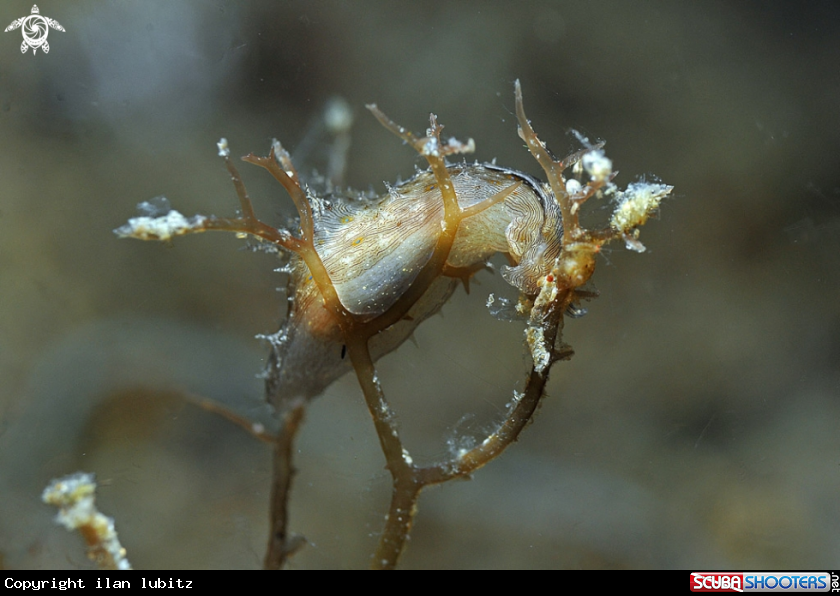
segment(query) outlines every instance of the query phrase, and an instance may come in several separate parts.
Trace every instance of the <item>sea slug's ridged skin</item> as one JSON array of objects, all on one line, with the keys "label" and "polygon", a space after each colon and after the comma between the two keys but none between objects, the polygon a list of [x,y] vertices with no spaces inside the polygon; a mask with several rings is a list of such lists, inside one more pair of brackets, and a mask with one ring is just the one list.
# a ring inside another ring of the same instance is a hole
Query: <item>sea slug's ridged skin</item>
[{"label": "sea slug's ridged skin", "polygon": [[[434,175],[427,171],[392,189],[385,196],[368,201],[338,200],[324,201],[315,221],[315,245],[342,303],[351,313],[371,319],[388,310],[409,287],[431,255],[441,229],[443,205]],[[446,264],[463,269],[482,264],[497,252],[508,254],[515,265],[504,269],[503,278],[523,292],[533,295],[538,291],[537,280],[544,275],[559,252],[562,234],[560,211],[549,189],[526,174],[488,164],[448,166],[461,209],[472,207],[519,182],[519,186],[504,200],[462,221]],[[279,374],[271,393],[282,401],[293,396],[311,398],[321,393],[331,382],[352,368],[344,357],[341,334],[332,315],[324,308],[319,291],[302,261],[294,256],[288,290],[293,293],[289,316],[274,340],[274,357],[280,361]],[[422,321],[439,311],[456,287],[457,279],[441,276],[409,311],[408,317],[371,339],[370,346],[374,360],[398,347]]]}]

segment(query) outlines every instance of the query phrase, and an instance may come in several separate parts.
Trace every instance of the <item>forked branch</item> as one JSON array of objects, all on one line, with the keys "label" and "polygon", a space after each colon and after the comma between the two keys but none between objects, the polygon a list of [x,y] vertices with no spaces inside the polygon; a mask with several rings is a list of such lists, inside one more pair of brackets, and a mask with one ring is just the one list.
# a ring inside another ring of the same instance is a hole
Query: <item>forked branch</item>
[{"label": "forked branch", "polygon": [[[495,194],[462,208],[445,157],[474,151],[474,141],[441,140],[442,127],[433,114],[425,136],[418,136],[397,124],[374,105],[368,106],[374,117],[426,159],[436,182],[428,189],[439,189],[441,220],[429,258],[419,268],[411,283],[385,310],[373,316],[355,314],[347,308],[316,247],[316,224],[312,205],[288,154],[276,140],[267,157],[246,156],[242,159],[265,169],[286,188],[298,212],[300,228],[297,234],[269,226],[257,218],[246,188],[230,158],[226,140],[218,144],[240,201],[240,218],[195,217],[188,219],[173,210],[159,217],[136,217],[117,231],[118,235],[146,239],[168,240],[175,236],[218,229],[253,236],[299,256],[314,281],[323,304],[336,325],[368,406],[392,480],[391,505],[371,566],[387,570],[397,565],[413,522],[422,488],[471,474],[503,452],[521,434],[541,402],[552,364],[570,357],[572,352],[562,344],[564,316],[587,292],[581,289],[594,273],[595,257],[603,244],[622,238],[630,249],[642,250],[637,228],[645,222],[672,188],[661,184],[637,183],[620,192],[613,183],[612,163],[604,155],[600,142],[560,160],[555,159],[534,131],[525,113],[519,81],[514,85],[519,134],[546,174],[551,192],[544,196],[554,202],[552,223],[562,219],[562,227],[553,224],[539,229],[542,236],[563,237],[550,257],[537,250],[539,278],[520,297],[528,318],[526,341],[534,361],[521,394],[517,394],[502,423],[476,447],[455,453],[448,460],[424,467],[416,464],[401,439],[395,416],[380,385],[369,343],[371,339],[404,319],[441,276],[461,278],[466,286],[471,275],[485,266],[483,262],[460,268],[448,264],[461,223],[512,197],[521,190],[525,175]],[[281,413],[280,431],[270,439],[274,446],[274,460],[270,536],[265,568],[281,568],[300,543],[288,533],[288,501],[292,475],[293,440],[302,421],[305,401],[290,400]],[[587,231],[579,222],[580,207],[590,198],[612,195],[616,205],[608,228]],[[577,178],[565,179],[563,171],[574,165]],[[272,366],[281,366],[277,358],[272,358]],[[589,180],[580,179],[585,171]]]}]

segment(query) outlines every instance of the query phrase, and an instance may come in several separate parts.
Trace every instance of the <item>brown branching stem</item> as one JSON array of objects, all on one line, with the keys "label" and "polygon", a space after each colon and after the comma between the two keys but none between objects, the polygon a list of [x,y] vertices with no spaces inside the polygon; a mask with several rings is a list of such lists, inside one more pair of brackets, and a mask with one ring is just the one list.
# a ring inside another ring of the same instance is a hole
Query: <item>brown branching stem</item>
[{"label": "brown branching stem", "polygon": [[302,537],[289,534],[288,525],[289,518],[288,505],[292,482],[295,471],[293,466],[294,440],[303,420],[305,404],[300,403],[285,413],[280,431],[274,442],[273,467],[270,507],[270,528],[267,551],[264,562],[264,570],[278,570],[283,568],[289,556],[302,547],[305,541]]},{"label": "brown branching stem", "polygon": [[[532,418],[543,396],[548,377],[547,371],[541,374],[532,367],[524,394],[497,430],[486,438],[480,445],[458,455],[452,460],[425,467],[419,467],[413,464],[408,453],[402,446],[396,434],[383,446],[393,480],[391,503],[379,544],[372,561],[372,569],[391,569],[395,568],[410,532],[417,509],[417,502],[422,488],[446,482],[455,478],[468,476],[491,461],[513,443]],[[546,334],[552,344],[558,336],[564,310],[560,305],[554,305],[546,328]]]},{"label": "brown branching stem", "polygon": [[[321,293],[325,307],[335,315],[343,334],[344,341],[374,423],[392,480],[392,498],[384,529],[372,561],[372,568],[389,569],[396,567],[412,525],[419,495],[424,487],[469,475],[499,455],[516,440],[535,412],[544,394],[549,372],[533,367],[528,377],[524,393],[497,430],[477,446],[446,461],[425,467],[416,465],[401,440],[396,420],[379,382],[368,345],[370,338],[402,319],[439,276],[472,273],[449,267],[447,262],[460,222],[503,200],[517,189],[520,182],[511,185],[484,202],[464,209],[460,207],[445,161],[445,155],[471,150],[471,146],[451,141],[444,145],[440,139],[441,127],[432,114],[426,137],[418,137],[393,122],[372,104],[369,109],[380,122],[426,158],[436,179],[444,209],[441,230],[430,258],[418,274],[414,282],[389,310],[372,320],[364,321],[354,317],[345,309],[313,244],[314,235],[311,209],[288,156],[276,143],[268,157],[245,156],[244,160],[267,169],[289,192],[299,212],[301,224],[301,238],[266,226],[256,219],[245,189],[232,162],[226,160],[239,196],[243,215],[241,220],[212,219],[206,229],[226,229],[255,235],[297,253],[303,258]],[[517,110],[521,134],[533,155],[544,169],[560,205],[564,224],[564,250],[557,262],[570,259],[576,266],[581,240],[591,243],[587,252],[594,254],[599,246],[614,235],[609,229],[601,232],[602,238],[585,237],[578,223],[577,212],[565,191],[562,172],[568,164],[553,159],[525,118],[520,89],[517,83]],[[291,445],[302,416],[302,405],[287,415],[282,431],[275,444],[271,523],[272,528],[265,565],[268,570],[282,567],[290,551],[287,539],[287,502],[292,474]],[[575,298],[575,289],[586,281],[579,277],[559,288],[539,322],[547,346],[559,344],[564,311]],[[562,355],[553,352],[549,366]],[[586,199],[597,189],[591,189]]]},{"label": "brown branching stem", "polygon": [[270,503],[270,523],[268,544],[264,562],[264,570],[277,570],[283,568],[288,558],[304,545],[306,540],[301,536],[289,533],[288,526],[289,519],[288,504],[291,491],[293,477],[296,471],[293,465],[294,441],[303,421],[306,403],[302,399],[290,405],[283,416],[278,429],[274,432],[220,405],[216,402],[198,395],[186,394],[187,399],[203,409],[220,415],[241,427],[254,437],[272,446],[273,453],[272,480]]},{"label": "brown branching stem", "polygon": [[[566,164],[551,157],[525,116],[520,86],[516,81],[516,104],[521,134],[529,149],[545,171],[562,213],[564,228],[564,247],[554,269],[563,272],[571,268],[573,273],[560,276],[559,282],[566,282],[543,308],[544,312],[532,314],[532,321],[539,323],[545,342],[552,350],[547,368],[541,370],[535,365],[529,374],[524,394],[518,401],[499,428],[474,449],[456,455],[454,459],[426,467],[417,467],[399,439],[397,430],[392,423],[376,425],[393,481],[391,505],[372,565],[376,569],[391,569],[396,566],[413,522],[419,495],[424,487],[445,482],[459,476],[467,476],[499,455],[516,440],[535,412],[543,396],[551,364],[565,356],[552,347],[559,344],[564,313],[575,297],[575,289],[587,282],[593,269],[589,262],[602,243],[613,238],[614,234],[598,239],[588,237],[580,227],[577,211],[573,206],[565,189],[562,172]],[[366,380],[375,374],[369,354],[355,355],[350,354],[374,420],[392,416],[378,384]],[[445,223],[450,209],[446,191],[451,188],[445,168],[438,167],[436,156],[427,154],[428,139],[417,139],[382,114],[374,105],[370,109],[386,127],[405,140],[426,157],[441,189],[444,203]],[[430,131],[439,136],[439,129],[433,116]],[[582,240],[588,241],[583,260],[580,255]],[[439,240],[436,249],[449,253]],[[593,189],[586,198],[595,194]]]},{"label": "brown branching stem", "polygon": [[[468,475],[490,462],[515,441],[533,416],[543,398],[551,366],[558,360],[570,358],[571,350],[560,350],[564,317],[570,306],[589,293],[579,290],[594,272],[595,256],[606,242],[627,237],[628,229],[584,230],[579,221],[580,206],[610,184],[614,174],[607,172],[591,180],[570,198],[562,172],[592,152],[600,151],[601,143],[559,160],[554,158],[535,132],[525,114],[519,81],[515,85],[516,110],[520,136],[544,171],[561,214],[563,227],[561,251],[540,284],[539,294],[524,296],[523,303],[531,305],[528,340],[535,362],[525,382],[524,394],[519,395],[498,428],[472,449],[457,452],[448,460],[424,467],[416,464],[401,441],[396,418],[382,390],[368,344],[371,338],[403,319],[440,276],[461,277],[466,287],[470,276],[483,267],[453,267],[447,264],[461,222],[502,201],[515,192],[522,182],[515,182],[492,197],[467,208],[461,208],[445,159],[448,155],[473,151],[473,141],[463,144],[453,139],[444,144],[440,138],[442,127],[432,114],[426,136],[417,136],[395,123],[373,104],[367,107],[383,125],[424,157],[434,175],[443,206],[441,225],[431,256],[417,274],[413,282],[388,310],[370,320],[352,314],[345,308],[315,246],[315,223],[309,199],[287,152],[275,141],[268,157],[246,156],[243,160],[266,169],[289,193],[298,211],[300,226],[297,237],[287,230],[273,228],[257,219],[246,189],[237,170],[225,152],[225,161],[239,198],[241,218],[205,218],[185,233],[219,230],[251,235],[298,255],[303,260],[319,290],[325,307],[337,323],[375,427],[392,481],[391,504],[371,567],[386,570],[396,567],[410,531],[417,509],[417,501],[423,488]],[[301,401],[286,406],[277,435],[267,437],[274,449],[270,534],[264,568],[280,569],[303,540],[288,536],[288,501],[294,469],[292,464],[293,442],[303,418],[305,403]],[[235,421],[247,427],[246,423],[234,417]]]}]

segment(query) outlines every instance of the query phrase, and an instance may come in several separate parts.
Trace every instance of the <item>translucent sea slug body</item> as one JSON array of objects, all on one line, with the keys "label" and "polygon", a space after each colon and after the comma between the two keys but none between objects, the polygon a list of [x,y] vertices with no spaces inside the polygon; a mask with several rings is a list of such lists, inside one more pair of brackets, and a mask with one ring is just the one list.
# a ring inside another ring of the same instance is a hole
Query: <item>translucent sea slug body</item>
[{"label": "translucent sea slug body", "polygon": [[[672,188],[661,183],[635,182],[622,192],[612,182],[615,174],[601,147],[579,136],[585,148],[559,161],[552,157],[525,117],[520,87],[515,88],[519,134],[547,176],[548,184],[523,173],[491,164],[447,164],[446,156],[474,151],[474,143],[440,139],[441,128],[432,114],[426,137],[417,137],[389,119],[374,105],[367,106],[376,118],[428,161],[430,168],[377,199],[357,200],[319,197],[302,185],[289,155],[276,140],[268,157],[245,156],[244,160],[267,169],[288,191],[299,214],[298,233],[269,226],[257,218],[224,138],[218,144],[240,200],[240,218],[186,217],[173,210],[160,214],[158,206],[143,202],[140,207],[146,215],[132,219],[116,231],[119,236],[169,241],[174,236],[217,229],[255,236],[290,255],[288,295],[290,303],[288,316],[279,332],[267,337],[273,347],[265,376],[269,402],[281,410],[292,401],[312,399],[351,367],[373,369],[373,362],[402,344],[423,321],[440,310],[461,279],[465,284],[496,253],[506,254],[510,265],[503,268],[502,277],[523,294],[523,313],[529,320],[526,338],[540,375],[551,361],[553,347],[543,338],[542,331],[550,305],[563,295],[564,308],[571,308],[594,270],[595,256],[603,244],[621,238],[630,250],[644,251],[637,232]],[[588,230],[580,225],[579,209],[589,198],[610,196],[614,209],[608,228]],[[345,357],[349,344],[351,354],[371,362],[357,365]],[[563,172],[572,167],[573,177],[567,179]]]},{"label": "translucent sea slug body", "polygon": [[[423,320],[439,311],[461,279],[480,269],[497,252],[506,253],[513,266],[504,268],[503,278],[529,296],[538,292],[538,279],[545,275],[559,252],[562,234],[560,210],[549,188],[526,174],[489,164],[451,165],[448,169],[461,209],[478,206],[508,188],[505,198],[461,221],[443,276],[433,283],[404,319],[371,339],[371,350],[374,360],[399,346]],[[429,260],[441,229],[443,207],[434,174],[427,170],[375,200],[323,202],[315,214],[315,245],[344,307],[355,315],[372,318],[388,310],[413,283],[419,270]],[[271,337],[280,366],[275,390],[279,396],[313,397],[352,367],[343,356],[341,332],[332,314],[325,308],[318,289],[302,259],[293,256],[289,290],[293,298],[287,320],[280,332]]]}]

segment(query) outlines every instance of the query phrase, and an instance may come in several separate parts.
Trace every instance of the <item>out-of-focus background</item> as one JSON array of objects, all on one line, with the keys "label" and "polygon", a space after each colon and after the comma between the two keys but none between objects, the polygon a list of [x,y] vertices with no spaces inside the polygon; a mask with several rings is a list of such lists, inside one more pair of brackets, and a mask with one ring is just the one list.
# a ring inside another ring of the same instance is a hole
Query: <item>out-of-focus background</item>
[{"label": "out-of-focus background", "polygon": [[[236,155],[267,152],[272,136],[295,152],[334,95],[344,97],[355,113],[347,182],[363,191],[410,176],[420,159],[370,118],[362,105],[375,101],[399,123],[422,132],[433,110],[451,135],[476,139],[476,157],[541,175],[516,134],[512,81],[521,79],[529,117],[556,154],[578,148],[570,127],[606,144],[623,186],[643,175],[675,185],[674,196],[641,234],[649,252],[639,255],[617,246],[604,254],[593,281],[602,294],[565,332],[577,355],[554,369],[548,398],[518,444],[469,480],[424,493],[404,568],[752,568],[832,567],[840,560],[840,124],[840,7],[834,2],[599,2],[229,1],[45,2],[38,7],[67,30],[49,32],[50,53],[20,54],[21,31],[0,34],[0,547],[0,563],[7,568],[87,568],[81,539],[50,523],[54,511],[39,503],[40,490],[54,477],[80,470],[97,473],[101,510],[114,517],[131,562],[138,568],[259,568],[267,537],[270,450],[230,423],[183,401],[184,390],[224,400],[259,400],[265,349],[254,335],[276,330],[286,311],[275,257],[241,250],[245,243],[225,234],[180,238],[170,246],[117,239],[111,231],[135,214],[135,204],[164,194],[182,213],[233,214],[237,202],[214,142],[225,135]],[[519,324],[496,321],[483,305],[489,292],[513,296],[499,275],[480,274],[469,297],[462,291],[407,344],[381,362],[381,376],[415,460],[432,461],[492,427],[527,370]],[[310,542],[291,562],[292,568],[367,567],[388,504],[389,478],[356,381],[348,376],[311,404],[302,433],[291,509],[292,527]],[[242,172],[260,214],[279,224],[292,213],[290,201],[264,171],[243,164]],[[6,0],[0,7],[0,26],[30,13],[32,0]],[[309,152],[301,168],[317,168],[317,152]]]}]

